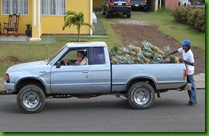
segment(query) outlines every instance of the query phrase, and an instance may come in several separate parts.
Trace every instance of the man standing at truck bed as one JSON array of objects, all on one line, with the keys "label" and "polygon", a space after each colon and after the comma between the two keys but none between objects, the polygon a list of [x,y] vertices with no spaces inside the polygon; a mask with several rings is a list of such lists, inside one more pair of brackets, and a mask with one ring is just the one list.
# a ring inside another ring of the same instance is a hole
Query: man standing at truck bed
[{"label": "man standing at truck bed", "polygon": [[188,90],[189,100],[190,98],[188,106],[192,106],[197,104],[196,97],[196,88],[194,78],[194,57],[193,53],[190,48],[190,42],[189,40],[185,40],[181,42],[182,46],[182,47],[177,50],[174,51],[166,55],[165,58],[172,54],[174,54],[178,52],[182,53],[183,58],[179,58],[179,61],[185,63],[187,71],[187,82],[192,84],[191,90]]}]

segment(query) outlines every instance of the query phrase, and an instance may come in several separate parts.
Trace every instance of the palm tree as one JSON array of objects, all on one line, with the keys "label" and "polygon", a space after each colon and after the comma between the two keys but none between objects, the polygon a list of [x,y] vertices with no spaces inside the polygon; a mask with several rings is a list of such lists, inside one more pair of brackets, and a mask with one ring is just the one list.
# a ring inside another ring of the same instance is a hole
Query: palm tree
[{"label": "palm tree", "polygon": [[85,26],[85,25],[90,27],[91,28],[93,27],[89,24],[84,22],[84,16],[83,12],[75,13],[77,12],[71,11],[67,11],[64,16],[64,22],[63,31],[66,27],[70,27],[69,28],[73,25],[74,27],[76,24],[77,28],[78,36],[77,41],[80,42],[80,32],[81,26]]}]

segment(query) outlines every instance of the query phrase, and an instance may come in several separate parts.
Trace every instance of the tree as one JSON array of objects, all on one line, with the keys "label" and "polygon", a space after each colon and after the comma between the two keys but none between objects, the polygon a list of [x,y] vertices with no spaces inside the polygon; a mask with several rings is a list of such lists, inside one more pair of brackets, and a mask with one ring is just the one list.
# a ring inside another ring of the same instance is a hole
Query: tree
[{"label": "tree", "polygon": [[69,27],[69,29],[72,25],[77,27],[78,36],[77,41],[80,42],[80,34],[81,26],[85,26],[85,25],[90,27],[91,28],[93,27],[89,24],[84,22],[84,16],[83,12],[77,12],[79,13],[72,11],[67,11],[64,16],[64,23],[63,30],[67,27]]}]

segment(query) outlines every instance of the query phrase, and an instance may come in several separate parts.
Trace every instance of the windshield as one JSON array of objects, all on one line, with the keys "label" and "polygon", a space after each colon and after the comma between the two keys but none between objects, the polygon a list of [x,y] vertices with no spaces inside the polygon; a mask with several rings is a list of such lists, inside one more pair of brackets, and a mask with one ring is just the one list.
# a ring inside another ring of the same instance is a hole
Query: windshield
[{"label": "windshield", "polygon": [[59,54],[65,49],[65,46],[63,47],[56,53],[51,57],[48,59],[48,64],[51,64],[52,62],[58,55]]}]

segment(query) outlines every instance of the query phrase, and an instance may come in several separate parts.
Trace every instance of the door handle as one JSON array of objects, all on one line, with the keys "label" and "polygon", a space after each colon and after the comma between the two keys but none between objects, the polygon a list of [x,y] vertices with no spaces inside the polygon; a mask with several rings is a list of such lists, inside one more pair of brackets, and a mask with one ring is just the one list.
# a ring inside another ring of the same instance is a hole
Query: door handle
[{"label": "door handle", "polygon": [[82,71],[82,73],[88,73],[90,71]]}]

